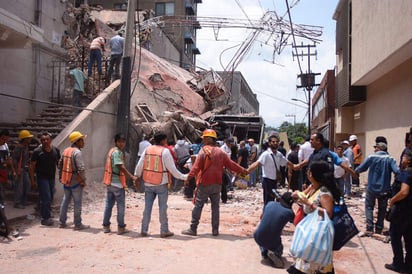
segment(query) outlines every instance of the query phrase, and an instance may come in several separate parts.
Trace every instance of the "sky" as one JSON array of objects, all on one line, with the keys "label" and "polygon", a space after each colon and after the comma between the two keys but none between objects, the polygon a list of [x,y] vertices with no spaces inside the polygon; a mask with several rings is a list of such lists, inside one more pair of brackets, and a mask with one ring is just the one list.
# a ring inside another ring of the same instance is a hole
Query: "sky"
[{"label": "sky", "polygon": [[[241,72],[251,89],[256,94],[260,105],[259,113],[263,118],[267,126],[278,127],[285,121],[292,123],[307,123],[307,106],[303,103],[307,101],[304,89],[295,87],[301,83],[297,76],[300,72],[298,61],[291,54],[296,51],[292,48],[293,39],[289,39],[288,43],[280,54],[273,55],[273,49],[266,35],[261,35],[255,41],[251,49],[236,69]],[[335,22],[332,18],[339,0],[288,0],[291,13],[291,21],[295,24],[302,24],[322,27],[321,43],[316,44],[316,48],[311,48],[312,53],[316,50],[316,56],[311,57],[310,68],[313,73],[321,73],[316,79],[316,84],[320,82],[328,69],[334,69],[336,64],[335,43]],[[215,39],[215,34],[212,28],[204,27],[197,32],[197,46],[201,53],[197,58],[197,66],[206,69],[213,69],[221,72],[235,54],[239,46],[252,31],[245,29],[220,29],[218,33],[218,40]],[[275,11],[278,16],[288,21],[286,0],[204,0],[198,5],[197,16],[220,17],[235,19],[247,19],[254,20],[261,19],[264,13],[268,11]],[[303,74],[308,72],[308,58],[304,57],[300,62]],[[312,41],[296,37],[296,44],[313,45]],[[295,97],[304,102],[296,102],[291,99]],[[316,91],[316,87],[312,90],[312,96]],[[300,48],[299,53],[303,52]]]}]

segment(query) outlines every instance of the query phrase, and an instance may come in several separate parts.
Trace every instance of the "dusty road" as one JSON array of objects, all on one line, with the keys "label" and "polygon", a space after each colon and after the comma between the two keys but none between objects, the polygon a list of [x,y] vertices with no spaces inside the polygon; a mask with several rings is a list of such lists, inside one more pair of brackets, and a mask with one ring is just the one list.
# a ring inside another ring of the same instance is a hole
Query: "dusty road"
[{"label": "dusty road", "polygon": [[[236,190],[228,204],[221,204],[221,218],[220,235],[216,237],[211,236],[210,213],[210,205],[205,205],[197,237],[184,236],[180,232],[189,226],[192,204],[182,199],[182,194],[174,193],[169,196],[169,225],[175,236],[164,239],[159,236],[158,205],[154,205],[152,219],[149,230],[150,237],[144,238],[139,235],[140,225],[144,202],[144,193],[129,193],[127,197],[126,222],[130,232],[120,236],[115,233],[104,234],[101,229],[104,201],[103,186],[97,185],[89,188],[85,196],[82,216],[85,224],[91,225],[90,229],[82,231],[73,231],[72,227],[64,229],[41,226],[38,217],[34,220],[22,219],[12,224],[19,228],[21,238],[0,241],[0,273],[158,273],[286,273],[285,269],[276,269],[261,262],[259,250],[253,239],[252,234],[258,223],[262,204],[262,194],[261,189]],[[356,237],[339,251],[334,253],[335,273],[393,273],[384,269],[384,263],[391,262],[392,254],[390,246],[377,239]],[[348,204],[360,230],[364,229],[362,202],[360,199],[351,199]],[[286,227],[282,237],[285,248],[284,253],[287,268],[294,260],[288,253],[294,228],[291,223]],[[112,216],[112,230],[116,229],[115,216]],[[69,225],[72,220],[72,211],[69,211]],[[58,212],[55,212],[53,219],[57,220]]]}]

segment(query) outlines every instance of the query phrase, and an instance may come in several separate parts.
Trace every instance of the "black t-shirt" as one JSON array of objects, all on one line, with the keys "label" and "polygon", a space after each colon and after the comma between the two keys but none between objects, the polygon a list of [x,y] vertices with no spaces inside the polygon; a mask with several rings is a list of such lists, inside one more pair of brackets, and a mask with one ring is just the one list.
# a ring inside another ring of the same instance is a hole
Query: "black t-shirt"
[{"label": "black t-shirt", "polygon": [[310,156],[309,158],[309,162],[308,167],[310,168],[312,162],[314,161],[318,161],[322,160],[327,162],[329,167],[330,172],[334,172],[334,163],[333,158],[328,148],[324,147],[321,148],[321,149],[317,151],[315,149],[313,152]]},{"label": "black t-shirt", "polygon": [[408,196],[399,202],[401,206],[401,207],[404,211],[411,212],[412,210],[412,167],[409,167],[408,169],[402,170],[398,178],[400,182],[409,185],[410,189]]},{"label": "black t-shirt", "polygon": [[241,157],[242,157],[242,159],[240,163],[240,167],[241,166],[245,168],[248,168],[248,161],[249,153],[247,149],[247,148],[244,147],[244,148],[239,149],[238,154],[238,158]]},{"label": "black t-shirt", "polygon": [[42,147],[40,146],[34,150],[32,155],[31,160],[32,161],[36,162],[35,168],[35,172],[37,176],[37,178],[46,179],[54,179],[58,162],[60,158],[60,152],[58,148],[54,147],[51,148],[53,149],[49,152],[44,151]]}]

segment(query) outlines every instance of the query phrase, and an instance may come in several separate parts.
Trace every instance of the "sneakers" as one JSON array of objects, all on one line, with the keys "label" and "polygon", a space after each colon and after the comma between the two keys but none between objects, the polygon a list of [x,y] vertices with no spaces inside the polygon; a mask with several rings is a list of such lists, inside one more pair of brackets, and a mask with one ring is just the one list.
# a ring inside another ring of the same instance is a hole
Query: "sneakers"
[{"label": "sneakers", "polygon": [[197,232],[192,230],[191,228],[184,230],[181,232],[183,235],[196,236],[197,236]]},{"label": "sneakers", "polygon": [[284,267],[284,263],[281,257],[276,255],[275,254],[274,252],[270,251],[268,253],[268,258],[272,261],[275,268],[282,268]]},{"label": "sneakers", "polygon": [[51,219],[46,219],[41,221],[41,225],[48,226],[53,226],[53,220]]},{"label": "sneakers", "polygon": [[59,228],[63,229],[67,227],[67,224],[65,223],[60,223],[59,226]]},{"label": "sneakers", "polygon": [[397,267],[392,263],[393,264],[385,264],[384,266],[385,268],[395,272],[401,273],[405,272],[403,270]]},{"label": "sneakers", "polygon": [[368,230],[364,232],[360,232],[359,234],[359,237],[372,237],[373,235],[373,231]]},{"label": "sneakers", "polygon": [[110,233],[111,231],[109,224],[108,226],[103,226],[103,232],[106,233]]},{"label": "sneakers", "polygon": [[218,236],[219,234],[219,233],[218,229],[213,229],[212,232],[213,237],[214,236]]},{"label": "sneakers", "polygon": [[[118,227],[118,229],[117,234],[120,235],[130,232],[125,228],[127,227]],[[110,231],[110,228],[109,229]]]},{"label": "sneakers", "polygon": [[80,230],[89,229],[90,227],[89,225],[79,224],[81,225],[76,225],[74,226],[74,230],[78,230],[76,231]]},{"label": "sneakers", "polygon": [[166,231],[168,232],[161,233],[160,236],[162,238],[170,237],[174,235],[174,233],[170,231]]}]

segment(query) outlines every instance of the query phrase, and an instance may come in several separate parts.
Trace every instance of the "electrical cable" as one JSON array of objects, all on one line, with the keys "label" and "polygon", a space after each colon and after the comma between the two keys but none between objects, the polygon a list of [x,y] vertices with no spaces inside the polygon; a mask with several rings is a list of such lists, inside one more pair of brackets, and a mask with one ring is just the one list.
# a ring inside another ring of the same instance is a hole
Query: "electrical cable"
[{"label": "electrical cable", "polygon": [[[296,53],[297,56],[298,56],[298,50],[297,51],[296,44],[296,39],[295,37],[293,25],[291,17],[290,9],[289,5],[288,0],[285,0],[290,24],[291,34],[293,39],[293,43],[292,47],[295,49]],[[297,59],[300,73],[300,74],[304,73],[302,71],[302,69],[299,58],[300,57],[297,57]]]}]

